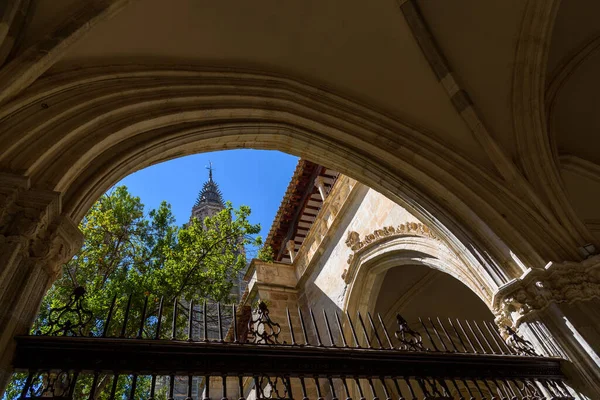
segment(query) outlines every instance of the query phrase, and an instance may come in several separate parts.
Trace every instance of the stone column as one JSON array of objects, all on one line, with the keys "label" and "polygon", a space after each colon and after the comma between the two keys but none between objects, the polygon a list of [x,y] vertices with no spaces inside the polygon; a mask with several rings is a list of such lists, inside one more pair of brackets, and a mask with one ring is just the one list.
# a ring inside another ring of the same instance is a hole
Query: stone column
[{"label": "stone column", "polygon": [[11,363],[15,345],[13,336],[27,333],[37,313],[43,296],[60,272],[62,264],[67,261],[82,245],[82,236],[76,225],[66,217],[60,215],[60,196],[56,192],[30,189],[27,178],[4,174],[0,178],[0,393],[11,375]]},{"label": "stone column", "polygon": [[552,304],[540,312],[528,315],[522,320],[518,330],[521,335],[535,345],[541,355],[556,356],[569,360],[563,366],[563,371],[569,379],[571,388],[576,392],[579,399],[593,399],[600,398],[600,364],[598,358],[598,348],[593,349],[588,341],[579,333],[579,329],[574,326],[572,322],[574,315],[563,311],[560,304]]},{"label": "stone column", "polygon": [[498,325],[509,325],[517,328],[521,335],[534,344],[540,354],[551,356],[558,356],[568,360],[563,369],[573,387],[580,392],[580,398],[600,399],[600,256],[596,256],[579,263],[551,263],[542,270],[530,270],[519,279],[513,281],[498,290],[494,299]]},{"label": "stone column", "polygon": [[318,190],[322,199],[322,201],[325,201],[326,197],[326,193],[325,184],[323,176],[317,176],[314,183]]},{"label": "stone column", "polygon": [[290,258],[290,259],[293,264],[296,255],[295,248],[295,244],[294,240],[288,240],[286,244],[286,248],[288,251]]}]

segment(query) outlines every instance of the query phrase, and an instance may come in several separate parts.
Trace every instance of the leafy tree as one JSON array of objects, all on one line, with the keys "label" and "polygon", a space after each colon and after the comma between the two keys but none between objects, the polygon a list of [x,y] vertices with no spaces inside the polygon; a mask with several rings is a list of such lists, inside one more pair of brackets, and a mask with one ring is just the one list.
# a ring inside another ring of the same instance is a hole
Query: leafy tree
[{"label": "leafy tree", "polygon": [[[182,227],[176,226],[170,205],[165,202],[146,216],[140,199],[130,194],[125,186],[120,186],[100,198],[91,208],[80,224],[84,239],[83,247],[63,268],[63,272],[44,298],[32,331],[44,334],[50,332],[51,310],[67,303],[75,288],[84,287],[86,291],[84,302],[85,308],[90,311],[89,322],[83,328],[83,335],[99,335],[118,336],[124,332],[128,337],[137,336],[142,317],[141,312],[147,305],[142,332],[143,337],[165,337],[174,333],[167,332],[168,324],[164,323],[157,333],[159,304],[163,304],[163,322],[172,317],[174,302],[180,306],[178,318],[184,321],[188,316],[190,302],[217,301],[228,301],[233,279],[246,267],[245,246],[261,246],[261,238],[256,236],[261,226],[249,223],[250,208],[244,205],[235,210],[228,201],[221,212],[202,221],[194,219]],[[107,398],[112,376],[101,376],[96,391],[98,400]],[[91,388],[91,377],[80,378],[77,398],[87,398]],[[116,398],[125,398],[131,384],[130,378],[120,377]],[[9,399],[17,398],[18,388],[23,380],[14,379],[4,398]],[[149,377],[139,377],[137,383],[137,393],[149,392]],[[107,327],[105,321],[112,307],[111,323]],[[131,304],[127,320],[125,316],[127,303]]]}]

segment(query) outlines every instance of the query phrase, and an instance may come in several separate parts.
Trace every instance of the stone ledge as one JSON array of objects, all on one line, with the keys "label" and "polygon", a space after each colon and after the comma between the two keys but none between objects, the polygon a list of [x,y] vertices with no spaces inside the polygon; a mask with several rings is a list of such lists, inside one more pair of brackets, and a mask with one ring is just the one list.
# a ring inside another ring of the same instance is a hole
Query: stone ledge
[{"label": "stone ledge", "polygon": [[257,259],[253,259],[244,277],[248,284],[248,292],[252,293],[261,288],[269,288],[277,290],[291,291],[296,292],[297,280],[294,267],[289,264],[275,262],[269,263]]}]

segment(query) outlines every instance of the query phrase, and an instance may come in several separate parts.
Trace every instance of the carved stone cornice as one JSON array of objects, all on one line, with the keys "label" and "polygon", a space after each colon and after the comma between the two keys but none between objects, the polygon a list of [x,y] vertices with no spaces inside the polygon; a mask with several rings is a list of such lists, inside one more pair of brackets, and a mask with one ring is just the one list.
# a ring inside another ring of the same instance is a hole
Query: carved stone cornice
[{"label": "carved stone cornice", "polygon": [[600,254],[580,262],[549,263],[544,269],[529,269],[521,278],[513,280],[502,287],[495,293],[493,302],[496,321],[499,325],[518,326],[523,318],[527,315],[543,310],[553,303],[568,303],[589,300],[600,296]]},{"label": "carved stone cornice", "polygon": [[360,234],[354,231],[349,231],[345,243],[353,252],[348,258],[347,263],[351,264],[356,252],[370,244],[375,242],[383,238],[387,238],[391,236],[413,235],[431,238],[438,240],[440,239],[425,225],[421,223],[411,222],[406,222],[408,223],[398,225],[397,227],[391,226],[381,228],[365,236],[364,240],[360,240]]}]

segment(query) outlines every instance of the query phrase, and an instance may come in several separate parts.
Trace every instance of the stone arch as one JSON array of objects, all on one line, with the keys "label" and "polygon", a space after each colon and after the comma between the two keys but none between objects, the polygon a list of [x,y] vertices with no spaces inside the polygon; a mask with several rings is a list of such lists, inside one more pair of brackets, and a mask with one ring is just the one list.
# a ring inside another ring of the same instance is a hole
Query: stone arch
[{"label": "stone arch", "polygon": [[344,301],[344,310],[351,314],[373,312],[385,274],[389,269],[405,265],[419,265],[445,273],[460,281],[474,293],[492,310],[492,297],[494,290],[493,284],[490,276],[480,269],[463,261],[442,241],[437,238],[421,235],[402,234],[381,238],[355,251],[345,277],[348,287]]},{"label": "stone arch", "polygon": [[[323,89],[285,77],[248,72],[203,69],[191,66],[171,67],[129,65],[71,70],[47,75],[0,109],[0,168],[1,266],[0,284],[11,289],[2,295],[17,312],[0,315],[0,322],[9,327],[0,334],[0,343],[11,343],[12,336],[27,330],[60,262],[55,261],[73,256],[81,239],[76,227],[79,221],[97,198],[121,178],[139,169],[171,158],[204,151],[238,148],[276,149],[289,152],[335,169],[368,185],[401,205],[424,222],[473,264],[494,272],[494,286],[499,287],[522,273],[525,267],[514,259],[513,252],[528,266],[542,266],[546,259],[572,258],[559,230],[549,229],[541,216],[499,179],[471,163],[415,127]],[[4,366],[9,364],[12,347],[0,348],[0,379]],[[47,244],[47,235],[53,238],[52,245]]]},{"label": "stone arch", "polygon": [[561,223],[561,228],[570,233],[576,247],[584,243],[596,243],[596,240],[578,217],[568,199],[561,178],[557,159],[552,148],[549,133],[545,95],[548,90],[545,85],[547,63],[553,28],[560,4],[558,0],[549,0],[542,2],[528,2],[526,8],[514,62],[512,106],[513,112],[515,139],[525,175],[539,193],[543,193],[549,207]]},{"label": "stone arch", "polygon": [[119,66],[59,72],[41,79],[22,95],[0,111],[1,140],[6,149],[0,156],[0,168],[6,171],[19,171],[29,178],[33,187],[61,193],[63,213],[77,222],[100,194],[124,176],[140,168],[175,157],[203,151],[247,147],[286,151],[332,167],[369,185],[407,208],[435,230],[464,247],[473,259],[503,271],[497,283],[501,284],[524,271],[512,254],[529,266],[543,266],[547,259],[576,258],[561,230],[543,229],[547,222],[499,180],[438,143],[422,130],[324,90],[288,78],[247,72],[205,70],[191,67],[159,67]]}]

